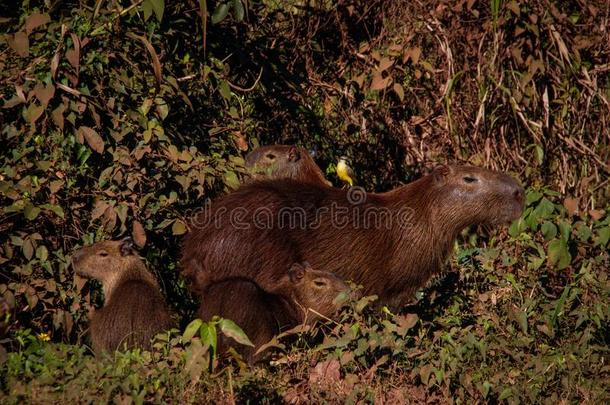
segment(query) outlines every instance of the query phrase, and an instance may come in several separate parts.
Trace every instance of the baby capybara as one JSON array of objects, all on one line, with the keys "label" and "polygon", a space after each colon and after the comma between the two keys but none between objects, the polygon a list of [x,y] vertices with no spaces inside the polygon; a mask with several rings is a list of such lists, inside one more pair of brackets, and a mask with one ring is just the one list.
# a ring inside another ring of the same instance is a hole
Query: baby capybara
[{"label": "baby capybara", "polygon": [[246,167],[251,168],[253,180],[289,178],[303,182],[318,184],[324,186],[333,186],[325,177],[322,171],[307,151],[301,147],[286,145],[269,145],[256,148],[245,157]]},{"label": "baby capybara", "polygon": [[100,281],[104,292],[105,302],[102,308],[94,310],[90,315],[90,333],[93,349],[97,353],[105,351],[114,351],[124,347],[129,349],[136,347],[150,350],[152,337],[160,332],[170,329],[173,325],[167,305],[156,281],[134,249],[130,238],[119,241],[103,241],[82,248],[72,255],[72,263],[78,276]]},{"label": "baby capybara", "polygon": [[441,166],[420,179],[385,193],[367,193],[356,187],[344,190],[286,179],[256,182],[245,185],[233,193],[221,197],[194,218],[183,245],[182,261],[184,272],[197,292],[214,282],[230,277],[250,278],[265,291],[272,291],[292,263],[308,261],[314,268],[332,272],[342,278],[363,285],[365,294],[377,294],[381,303],[396,307],[412,299],[412,294],[441,269],[451,251],[454,241],[461,230],[475,224],[503,224],[520,217],[524,204],[524,190],[514,179],[505,174],[472,166]]},{"label": "baby capybara", "polygon": [[242,328],[255,346],[251,347],[238,344],[231,339],[219,338],[219,352],[222,352],[227,345],[235,348],[250,363],[256,359],[254,355],[259,347],[270,340],[279,333],[305,322],[312,325],[321,316],[330,317],[338,311],[343,301],[338,296],[349,291],[349,287],[340,279],[331,273],[315,270],[307,263],[293,265],[279,281],[273,293],[265,292],[250,280],[239,278],[228,279],[211,284],[203,294],[199,315],[202,320],[208,321],[215,315],[232,320]]}]

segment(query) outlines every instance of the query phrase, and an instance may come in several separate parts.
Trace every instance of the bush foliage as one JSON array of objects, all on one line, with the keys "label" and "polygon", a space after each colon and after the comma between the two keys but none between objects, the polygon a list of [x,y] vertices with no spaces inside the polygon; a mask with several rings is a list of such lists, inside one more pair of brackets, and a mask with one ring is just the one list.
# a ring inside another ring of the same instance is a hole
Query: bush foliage
[{"label": "bush foliage", "polygon": [[[167,1],[30,2],[0,5],[0,140],[0,294],[17,308],[10,316],[5,347],[9,352],[2,367],[2,390],[12,401],[73,399],[196,402],[212,398],[243,401],[414,401],[604,402],[610,400],[608,242],[610,238],[610,102],[610,7],[606,1],[398,1]],[[133,235],[184,327],[192,320],[195,303],[178,274],[179,245],[190,210],[240,184],[244,153],[258,144],[294,143],[316,150],[316,159],[334,181],[334,160],[343,153],[351,157],[360,183],[373,190],[383,191],[410,180],[438,162],[461,161],[512,172],[529,188],[525,214],[508,229],[492,235],[464,232],[447,272],[424,291],[417,303],[398,314],[370,310],[366,300],[352,304],[340,321],[282,339],[271,364],[255,370],[211,360],[207,340],[173,333],[160,339],[155,353],[128,352],[94,360],[85,348],[89,298],[79,294],[68,259],[76,247],[107,237]]]}]

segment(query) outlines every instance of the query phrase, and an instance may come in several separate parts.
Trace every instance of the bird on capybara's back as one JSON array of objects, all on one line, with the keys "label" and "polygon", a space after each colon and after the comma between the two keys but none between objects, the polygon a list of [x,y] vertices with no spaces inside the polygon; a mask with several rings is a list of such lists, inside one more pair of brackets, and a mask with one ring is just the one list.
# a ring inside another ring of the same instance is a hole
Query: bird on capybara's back
[{"label": "bird on capybara's back", "polygon": [[459,232],[470,225],[482,224],[499,225],[518,218],[522,213],[524,202],[523,188],[509,175],[472,166],[441,166],[420,179],[385,193],[365,193],[360,187],[343,190],[298,182],[290,179],[254,182],[218,199],[193,219],[183,245],[182,262],[185,276],[190,279],[193,289],[200,292],[213,282],[230,277],[250,278],[266,291],[271,291],[292,263],[307,261],[316,269],[332,272],[345,279],[363,285],[365,294],[377,294],[382,303],[395,307],[410,300],[414,292],[442,267]]}]

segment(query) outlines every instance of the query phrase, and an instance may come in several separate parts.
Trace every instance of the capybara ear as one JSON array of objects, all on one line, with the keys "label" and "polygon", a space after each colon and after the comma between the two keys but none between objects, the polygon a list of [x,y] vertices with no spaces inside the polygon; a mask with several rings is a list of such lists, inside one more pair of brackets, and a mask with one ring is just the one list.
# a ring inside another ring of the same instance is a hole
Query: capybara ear
[{"label": "capybara ear", "polygon": [[288,152],[288,160],[296,162],[297,161],[301,158],[299,150],[294,146],[291,146]]},{"label": "capybara ear", "polygon": [[120,247],[120,252],[122,256],[124,256],[133,255],[135,252],[134,247],[134,243],[131,237],[125,237],[125,238],[121,240]]},{"label": "capybara ear", "polygon": [[435,168],[432,173],[434,179],[436,183],[441,183],[441,184],[445,182],[447,177],[451,174],[451,170],[450,166],[444,165],[442,165]]},{"label": "capybara ear", "polygon": [[300,263],[294,263],[290,268],[288,272],[289,277],[291,282],[295,283],[300,281],[305,275],[305,267]]}]

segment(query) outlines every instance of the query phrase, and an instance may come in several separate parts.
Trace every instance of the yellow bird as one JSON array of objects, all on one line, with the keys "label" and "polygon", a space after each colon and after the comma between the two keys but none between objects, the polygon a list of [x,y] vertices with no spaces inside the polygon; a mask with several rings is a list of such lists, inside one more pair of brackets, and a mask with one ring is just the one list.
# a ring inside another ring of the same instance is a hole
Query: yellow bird
[{"label": "yellow bird", "polygon": [[349,166],[347,157],[341,156],[338,161],[336,168],[336,172],[339,179],[351,186],[355,183],[355,176],[354,172],[350,166]]}]

